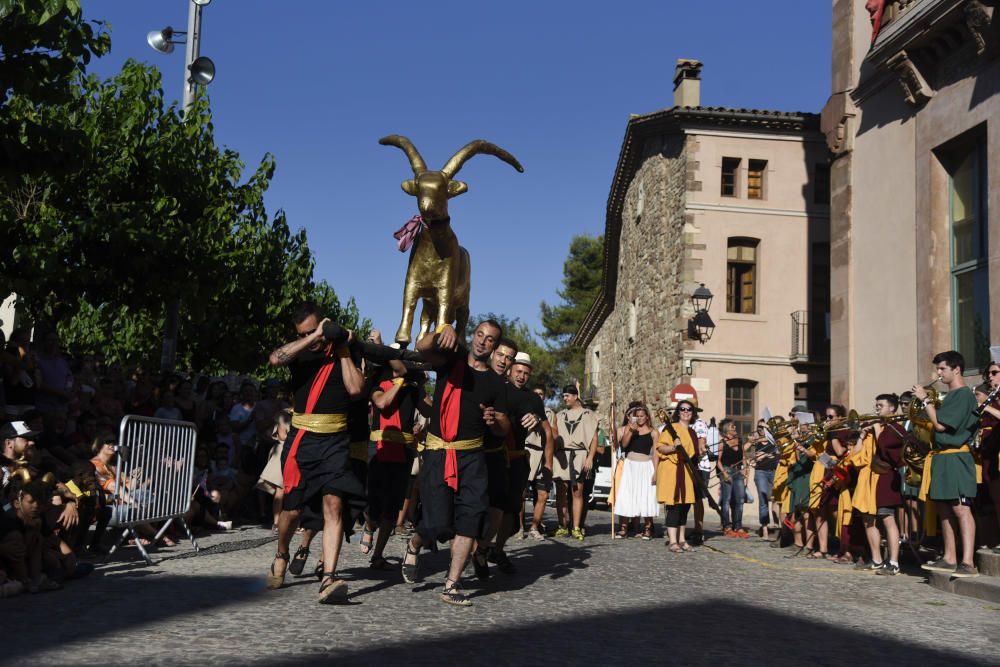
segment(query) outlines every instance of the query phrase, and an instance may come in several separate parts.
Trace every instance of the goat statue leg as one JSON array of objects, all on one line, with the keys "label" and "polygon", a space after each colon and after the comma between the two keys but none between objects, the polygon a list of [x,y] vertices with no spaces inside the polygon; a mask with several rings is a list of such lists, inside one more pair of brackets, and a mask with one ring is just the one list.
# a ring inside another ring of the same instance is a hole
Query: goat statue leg
[{"label": "goat statue leg", "polygon": [[415,281],[408,270],[404,290],[402,310],[400,324],[395,336],[395,341],[404,349],[411,341],[411,334],[413,322],[413,318],[419,295],[419,291]]}]

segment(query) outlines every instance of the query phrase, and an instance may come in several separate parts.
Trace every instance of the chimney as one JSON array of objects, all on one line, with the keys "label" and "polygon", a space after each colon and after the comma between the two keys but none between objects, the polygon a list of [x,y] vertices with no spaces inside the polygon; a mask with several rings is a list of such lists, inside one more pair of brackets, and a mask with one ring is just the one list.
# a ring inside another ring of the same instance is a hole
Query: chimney
[{"label": "chimney", "polygon": [[675,75],[673,80],[674,86],[674,107],[695,107],[700,106],[700,76],[703,65],[700,61],[693,59],[678,59],[676,63]]}]

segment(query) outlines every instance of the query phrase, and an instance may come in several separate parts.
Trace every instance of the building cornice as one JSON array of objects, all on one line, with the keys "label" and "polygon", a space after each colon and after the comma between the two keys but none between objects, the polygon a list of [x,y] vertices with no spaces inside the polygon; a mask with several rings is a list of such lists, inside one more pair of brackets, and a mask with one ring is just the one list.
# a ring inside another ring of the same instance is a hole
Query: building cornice
[{"label": "building cornice", "polygon": [[643,115],[634,115],[628,121],[610,191],[607,201],[601,286],[598,295],[570,343],[583,348],[592,341],[606,319],[614,310],[620,247],[621,217],[628,188],[641,165],[641,154],[644,141],[650,137],[680,135],[689,129],[697,128],[735,131],[756,136],[798,135],[821,140],[819,114],[718,107],[673,107]]}]

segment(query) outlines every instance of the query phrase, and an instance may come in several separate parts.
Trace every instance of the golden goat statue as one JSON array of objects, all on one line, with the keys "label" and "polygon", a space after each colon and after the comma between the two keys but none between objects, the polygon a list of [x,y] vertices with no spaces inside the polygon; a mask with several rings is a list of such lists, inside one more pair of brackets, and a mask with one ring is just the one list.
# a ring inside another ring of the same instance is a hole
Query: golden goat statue
[{"label": "golden goat statue", "polygon": [[436,324],[454,323],[459,336],[464,336],[469,317],[469,303],[471,268],[469,255],[466,249],[460,246],[450,224],[447,200],[468,191],[468,184],[453,179],[466,161],[478,154],[494,155],[520,172],[525,170],[513,155],[495,145],[483,140],[472,141],[458,151],[440,171],[428,170],[422,157],[409,139],[399,135],[390,135],[378,140],[381,145],[396,146],[406,153],[415,177],[400,184],[404,192],[417,198],[419,213],[428,227],[416,238],[411,251],[405,281],[401,321],[394,340],[404,348],[410,343],[414,312],[419,298],[422,302],[418,340]]}]

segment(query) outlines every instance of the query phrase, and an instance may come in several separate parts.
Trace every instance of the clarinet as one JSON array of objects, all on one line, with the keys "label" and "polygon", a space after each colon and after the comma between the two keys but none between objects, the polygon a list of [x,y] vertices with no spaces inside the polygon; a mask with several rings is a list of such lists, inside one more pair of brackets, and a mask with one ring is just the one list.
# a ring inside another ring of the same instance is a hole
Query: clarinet
[{"label": "clarinet", "polygon": [[986,398],[974,411],[975,416],[978,418],[982,417],[987,407],[991,405],[1000,393],[1000,386],[998,386],[989,393]]}]

